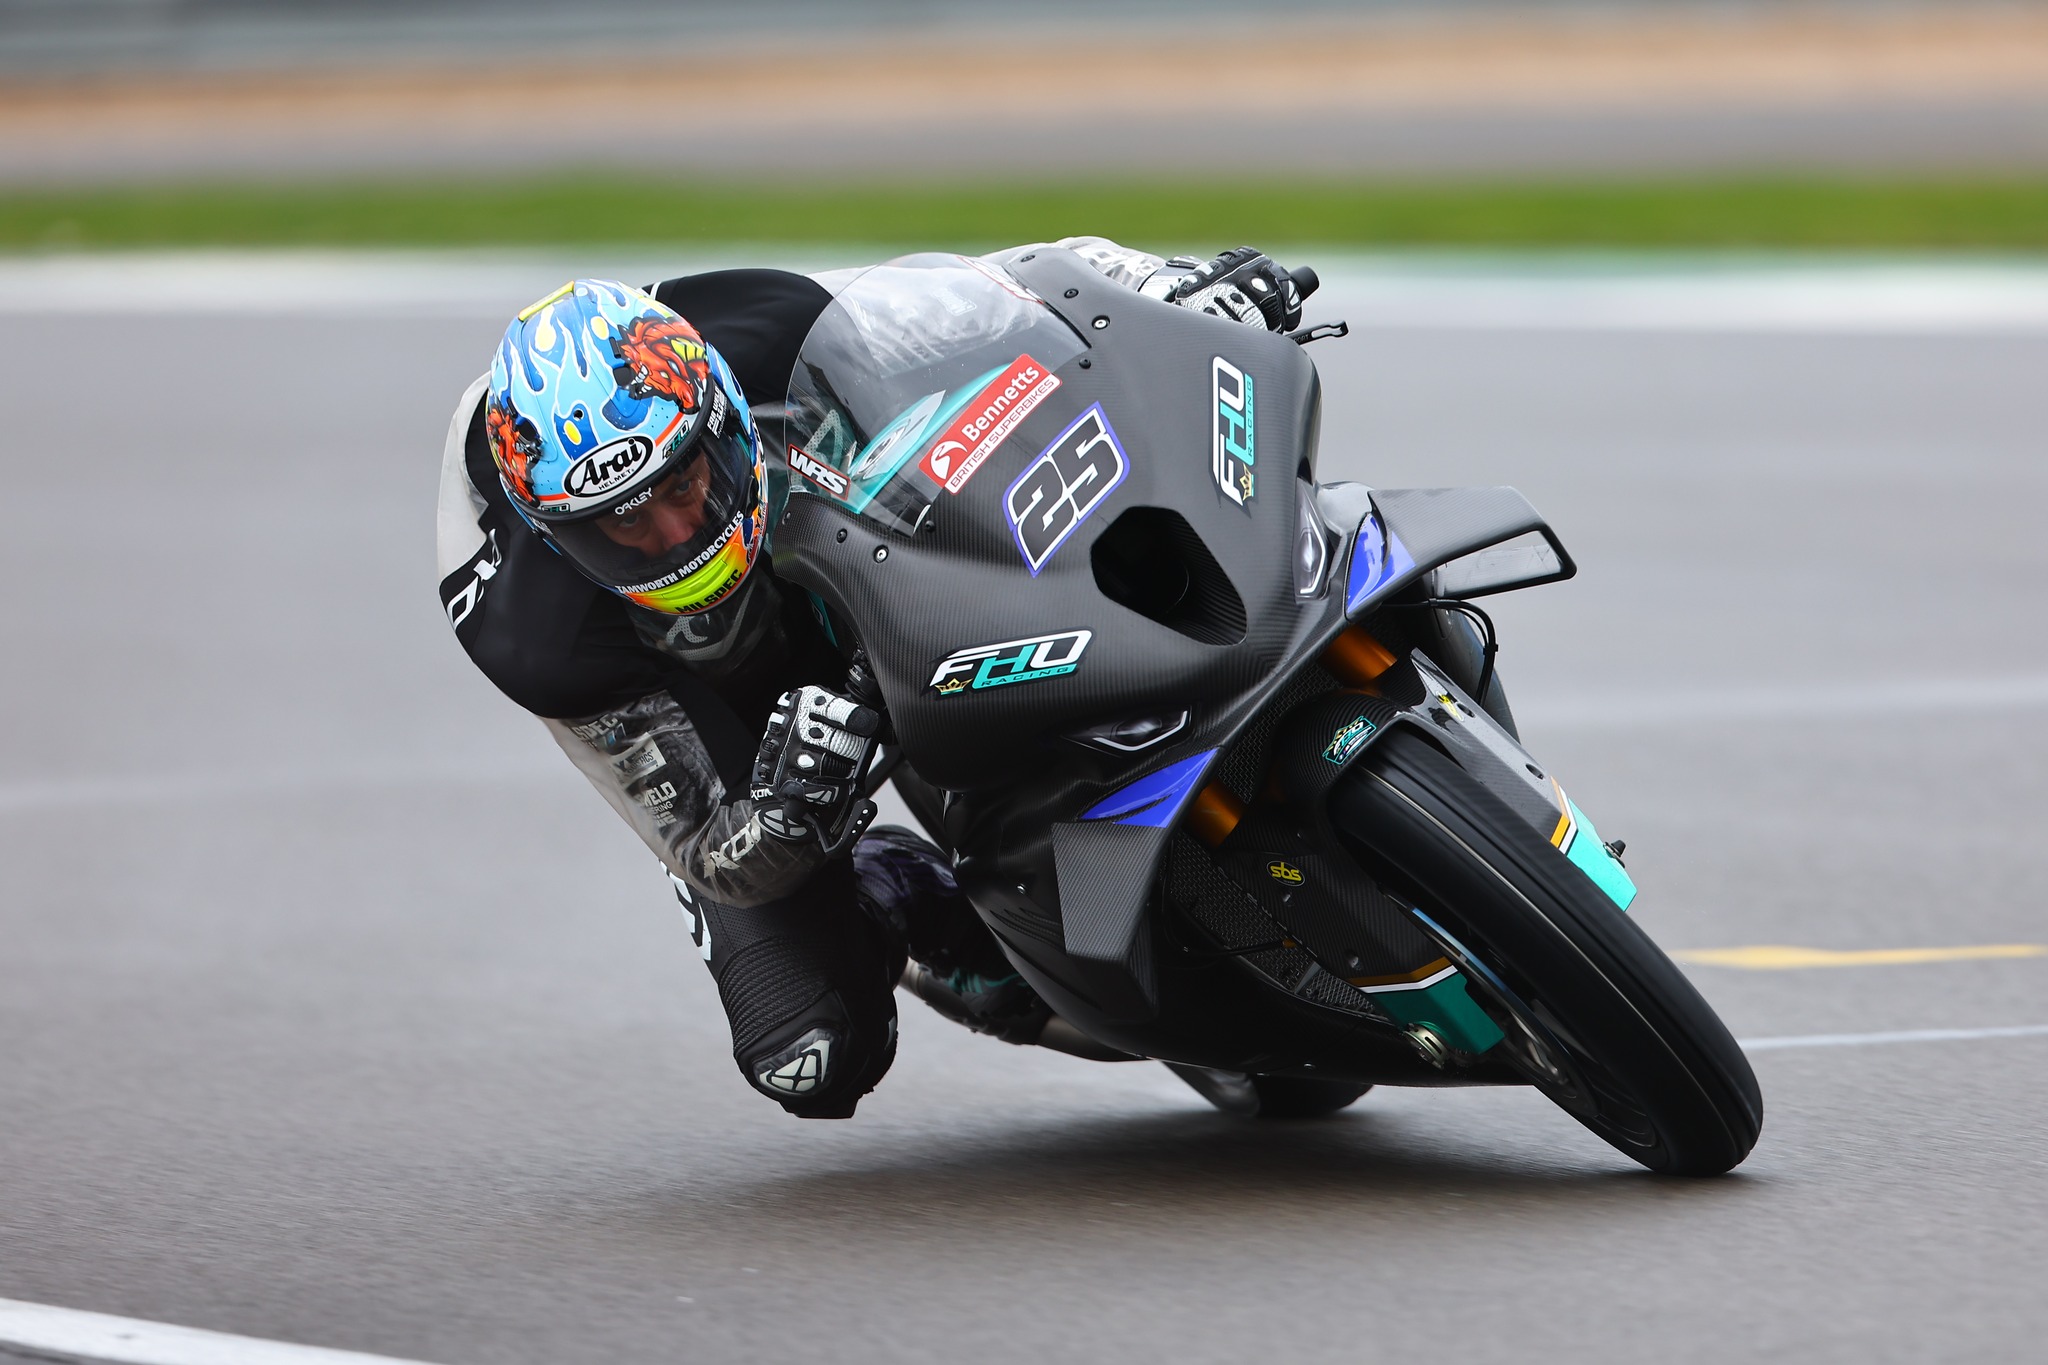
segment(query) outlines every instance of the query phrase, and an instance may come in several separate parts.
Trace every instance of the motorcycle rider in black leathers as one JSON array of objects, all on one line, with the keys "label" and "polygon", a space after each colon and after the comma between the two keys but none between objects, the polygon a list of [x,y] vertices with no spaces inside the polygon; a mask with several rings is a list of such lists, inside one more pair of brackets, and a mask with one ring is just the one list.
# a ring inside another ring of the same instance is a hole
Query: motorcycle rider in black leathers
[{"label": "motorcycle rider in black leathers", "polygon": [[[437,523],[441,599],[458,639],[479,669],[510,699],[542,719],[567,755],[664,863],[731,1024],[734,1057],[747,1082],[799,1117],[846,1118],[886,1072],[897,1048],[894,990],[910,961],[919,994],[957,1021],[1016,1043],[1036,1042],[1050,1017],[957,889],[948,859],[928,841],[900,827],[864,831],[875,810],[860,782],[887,725],[859,655],[842,649],[808,594],[777,581],[762,550],[788,484],[775,418],[805,335],[853,271],[811,276],[749,268],[678,277],[644,292],[606,281],[577,281],[522,312],[509,327],[492,369],[463,394],[445,444]],[[1276,331],[1295,327],[1301,312],[1296,283],[1265,256],[1243,247],[1208,262],[1151,257],[1096,237],[1059,241],[1114,281],[1156,297]],[[938,828],[938,793],[899,766],[896,786],[927,829]],[[1034,247],[981,258],[993,270]]]}]

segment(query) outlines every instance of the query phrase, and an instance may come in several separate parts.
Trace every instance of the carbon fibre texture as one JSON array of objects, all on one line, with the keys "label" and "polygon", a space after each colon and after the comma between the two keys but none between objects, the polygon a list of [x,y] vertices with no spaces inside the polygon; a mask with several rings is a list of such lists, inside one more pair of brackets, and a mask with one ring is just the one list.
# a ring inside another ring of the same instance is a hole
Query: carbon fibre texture
[{"label": "carbon fibre texture", "polygon": [[1486,488],[1374,489],[1374,500],[1392,531],[1399,537],[1418,565],[1440,563],[1479,546],[1545,525],[1533,507],[1513,487],[1499,486]]},{"label": "carbon fibre texture", "polygon": [[1188,834],[1176,832],[1170,840],[1166,865],[1166,888],[1168,897],[1222,948],[1238,951],[1278,940],[1283,931],[1255,902],[1217,867],[1207,850]]},{"label": "carbon fibre texture", "polygon": [[[1070,252],[1045,247],[1013,268],[1090,342],[1089,354],[1058,367],[1061,387],[1009,435],[957,495],[940,492],[923,531],[907,536],[818,496],[793,496],[774,540],[775,572],[820,594],[836,616],[853,624],[868,648],[909,762],[936,784],[962,792],[997,787],[1027,771],[1038,757],[1031,741],[1112,715],[1181,708],[1241,695],[1283,660],[1300,610],[1289,567],[1296,521],[1289,466],[1253,499],[1251,516],[1223,498],[1207,459],[1214,417],[1211,360],[1220,354],[1257,380],[1259,430],[1277,459],[1307,441],[1317,397],[1312,367],[1297,347],[1278,336],[1187,312],[1113,284]],[[1170,507],[1183,516],[1244,604],[1245,638],[1227,645],[1203,643],[1103,597],[1091,568],[1092,545],[1126,509]],[[1020,554],[1006,512],[1005,491],[1076,417],[1098,402],[1128,460],[1128,475],[1032,576]],[[1093,635],[1073,672],[1012,685],[940,694],[930,685],[937,663],[958,649],[1080,629]],[[990,747],[984,738],[993,728],[1028,742]]]},{"label": "carbon fibre texture", "polygon": [[1060,880],[1063,935],[1066,950],[1073,955],[1108,961],[1127,960],[1142,913],[1156,830],[1107,822],[1060,824],[1053,826],[1055,861]]},{"label": "carbon fibre texture", "polygon": [[1337,680],[1317,664],[1304,666],[1244,730],[1219,761],[1213,777],[1241,801],[1250,802],[1263,788],[1276,732],[1287,716],[1302,703],[1340,687]]},{"label": "carbon fibre texture", "polygon": [[1241,960],[1282,989],[1317,1004],[1377,1020],[1385,1017],[1364,993],[1318,967],[1313,957],[1301,947],[1276,946],[1279,939],[1288,932],[1216,865],[1208,851],[1187,834],[1176,833],[1166,858],[1168,898],[1221,948],[1243,955]]}]

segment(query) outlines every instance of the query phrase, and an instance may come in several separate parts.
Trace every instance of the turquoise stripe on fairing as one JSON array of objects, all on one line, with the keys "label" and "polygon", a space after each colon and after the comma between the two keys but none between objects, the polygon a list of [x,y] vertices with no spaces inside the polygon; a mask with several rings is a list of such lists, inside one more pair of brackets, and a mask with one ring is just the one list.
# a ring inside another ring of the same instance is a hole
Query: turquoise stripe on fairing
[{"label": "turquoise stripe on fairing", "polygon": [[[1007,370],[1009,366],[999,366],[980,376],[952,394],[926,421],[915,435],[905,440],[903,453],[894,459],[886,469],[862,481],[859,487],[851,490],[845,504],[849,511],[859,515],[886,485],[892,481],[915,456],[921,456],[926,448],[927,438],[937,432],[995,377]],[[895,424],[893,420],[863,451],[883,439]],[[861,451],[848,460],[849,469],[858,463]]]},{"label": "turquoise stripe on fairing", "polygon": [[1577,828],[1566,851],[1567,857],[1591,878],[1598,887],[1624,911],[1628,910],[1638,891],[1623,867],[1608,851],[1592,823],[1568,797],[1566,802]]},{"label": "turquoise stripe on fairing", "polygon": [[1463,976],[1455,972],[1425,988],[1369,991],[1372,1000],[1399,1024],[1427,1024],[1456,1049],[1476,1055],[1484,1053],[1502,1040],[1505,1035],[1469,996]]}]

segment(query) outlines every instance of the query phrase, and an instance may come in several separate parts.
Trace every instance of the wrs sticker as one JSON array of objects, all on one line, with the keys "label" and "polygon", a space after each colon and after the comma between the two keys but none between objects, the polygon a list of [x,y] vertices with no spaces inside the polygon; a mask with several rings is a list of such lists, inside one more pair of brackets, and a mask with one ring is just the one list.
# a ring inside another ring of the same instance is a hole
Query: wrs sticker
[{"label": "wrs sticker", "polygon": [[1099,403],[1091,406],[1052,442],[1006,491],[1006,509],[1017,545],[1034,578],[1055,551],[1128,475],[1127,458]]},{"label": "wrs sticker", "polygon": [[792,444],[788,448],[788,462],[791,468],[835,498],[844,499],[849,487],[847,478],[839,471],[812,456],[800,446]]},{"label": "wrs sticker", "polygon": [[1061,381],[1026,354],[993,379],[948,421],[943,431],[919,462],[924,473],[952,494],[958,494],[969,479],[1020,423],[1060,386]]},{"label": "wrs sticker", "polygon": [[1222,494],[1247,512],[1255,490],[1255,407],[1253,379],[1220,356],[1212,358],[1213,423],[1212,442],[1212,474]]},{"label": "wrs sticker", "polygon": [[1093,635],[1085,629],[956,650],[938,663],[928,685],[937,695],[946,696],[1065,675],[1075,670]]}]

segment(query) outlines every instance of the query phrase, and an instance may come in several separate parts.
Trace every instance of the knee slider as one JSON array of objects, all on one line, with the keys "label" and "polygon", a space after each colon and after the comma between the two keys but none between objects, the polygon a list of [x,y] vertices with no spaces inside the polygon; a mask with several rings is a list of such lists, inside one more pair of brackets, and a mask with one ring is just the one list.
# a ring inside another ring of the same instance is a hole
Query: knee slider
[{"label": "knee slider", "polygon": [[836,991],[817,1000],[795,1023],[776,1029],[753,1046],[735,1049],[735,1060],[751,1085],[799,1118],[851,1118],[860,1099],[877,1085],[892,1064],[896,1049],[896,1021],[893,998],[884,996],[882,1010],[867,1010],[871,1018],[853,1018]]}]

